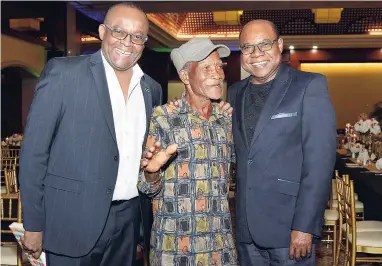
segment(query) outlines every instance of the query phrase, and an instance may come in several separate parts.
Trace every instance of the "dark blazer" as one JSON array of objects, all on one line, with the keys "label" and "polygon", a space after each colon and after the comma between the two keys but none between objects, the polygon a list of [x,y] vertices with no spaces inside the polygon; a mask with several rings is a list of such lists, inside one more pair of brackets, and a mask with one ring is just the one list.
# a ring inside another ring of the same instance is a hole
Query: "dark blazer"
[{"label": "dark blazer", "polygon": [[228,100],[233,107],[233,130],[237,160],[236,209],[237,241],[249,243],[253,240],[257,245],[274,248],[290,247],[290,233],[292,229],[313,234],[318,238],[321,234],[324,210],[328,200],[331,177],[335,162],[336,142],[336,126],[335,113],[329,97],[326,77],[320,74],[304,72],[293,69],[286,65],[282,65],[272,85],[271,90],[255,130],[250,147],[248,147],[245,134],[244,115],[244,102],[245,90],[250,78],[243,80],[232,85],[228,90]]},{"label": "dark blazer", "polygon": [[[110,97],[101,54],[100,50],[94,54],[86,56],[59,58],[49,60],[37,85],[28,117],[20,158],[20,185],[24,228],[30,231],[43,231],[43,247],[52,252],[69,256],[83,256],[93,248],[103,229],[107,218],[115,186],[119,162],[119,154],[116,139]],[[161,86],[145,74],[140,81],[145,103],[148,129],[152,111],[154,107],[162,104],[162,93]]]}]

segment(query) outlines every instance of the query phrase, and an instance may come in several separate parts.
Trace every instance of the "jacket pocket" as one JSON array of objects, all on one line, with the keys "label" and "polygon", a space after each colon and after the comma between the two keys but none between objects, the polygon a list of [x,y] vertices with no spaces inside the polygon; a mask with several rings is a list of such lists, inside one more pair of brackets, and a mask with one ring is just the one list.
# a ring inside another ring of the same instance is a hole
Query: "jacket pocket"
[{"label": "jacket pocket", "polygon": [[299,190],[300,183],[293,181],[285,179],[278,178],[276,181],[275,187],[276,189],[279,193],[293,196],[297,197]]},{"label": "jacket pocket", "polygon": [[83,188],[83,182],[81,181],[76,180],[61,176],[52,174],[51,173],[47,173],[47,174],[44,181],[44,186],[49,187],[57,189],[71,192],[80,194]]}]

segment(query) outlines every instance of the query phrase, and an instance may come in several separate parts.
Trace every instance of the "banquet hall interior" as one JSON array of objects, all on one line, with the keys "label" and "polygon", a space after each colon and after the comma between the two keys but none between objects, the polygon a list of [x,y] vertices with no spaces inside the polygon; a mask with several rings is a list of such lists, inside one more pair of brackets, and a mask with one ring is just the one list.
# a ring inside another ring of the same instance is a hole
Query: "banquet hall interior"
[{"label": "banquet hall interior", "polygon": [[[374,237],[372,232],[382,232],[382,135],[379,126],[382,122],[382,2],[377,1],[157,1],[136,1],[146,14],[149,20],[148,40],[139,65],[144,71],[161,85],[164,103],[181,95],[184,87],[170,58],[170,51],[194,37],[209,37],[213,42],[227,45],[231,51],[230,57],[223,59],[225,76],[223,97],[225,101],[228,87],[249,75],[241,66],[238,36],[244,24],[255,19],[271,20],[277,27],[284,42],[282,62],[299,70],[324,74],[328,80],[329,94],[335,109],[337,124],[337,159],[333,172],[332,187],[323,219],[323,235],[316,249],[318,266],[346,265],[346,257],[350,254],[356,254],[357,265],[382,265],[382,238]],[[98,27],[103,21],[106,12],[113,2],[109,1],[1,1],[1,212],[1,265],[30,265],[25,255],[19,248],[9,226],[12,222],[22,222],[22,207],[19,202],[20,194],[18,184],[18,160],[28,113],[35,87],[48,60],[52,58],[93,54],[101,48],[101,41],[98,34]],[[235,224],[235,177],[233,173],[229,195],[233,229]],[[364,227],[358,226],[356,236],[349,230],[363,221],[376,221]],[[137,266],[145,264],[137,260]]]}]

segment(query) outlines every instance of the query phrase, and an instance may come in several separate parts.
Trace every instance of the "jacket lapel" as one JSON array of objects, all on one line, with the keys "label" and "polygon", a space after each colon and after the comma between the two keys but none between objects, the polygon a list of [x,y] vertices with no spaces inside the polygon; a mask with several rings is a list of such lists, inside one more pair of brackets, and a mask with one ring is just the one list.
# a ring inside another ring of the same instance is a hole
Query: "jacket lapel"
[{"label": "jacket lapel", "polygon": [[143,145],[143,150],[146,144],[146,141],[149,130],[149,128],[152,112],[153,105],[152,102],[152,97],[149,85],[146,81],[145,79],[145,75],[144,75],[141,80],[141,86],[145,104],[146,116],[146,131],[144,140]]},{"label": "jacket lapel", "polygon": [[290,76],[290,68],[282,63],[278,72],[272,84],[271,90],[267,100],[259,118],[259,120],[256,126],[254,134],[252,138],[250,149],[251,150],[256,140],[262,131],[270,120],[271,116],[275,113],[286,93],[289,87],[291,79]]},{"label": "jacket lapel", "polygon": [[[240,86],[239,91],[237,94],[236,105],[238,107],[236,111],[238,124],[239,131],[241,134],[242,139],[244,142],[246,144],[248,143],[245,129],[244,118],[245,92],[250,80],[250,77],[249,77],[245,79],[238,85]],[[249,147],[246,145],[247,151]]]},{"label": "jacket lapel", "polygon": [[101,54],[101,49],[99,51],[93,54],[90,59],[90,66],[95,82],[95,86],[100,104],[102,109],[103,114],[111,134],[116,144],[117,143],[115,130],[113,116],[111,103],[107,80]]}]

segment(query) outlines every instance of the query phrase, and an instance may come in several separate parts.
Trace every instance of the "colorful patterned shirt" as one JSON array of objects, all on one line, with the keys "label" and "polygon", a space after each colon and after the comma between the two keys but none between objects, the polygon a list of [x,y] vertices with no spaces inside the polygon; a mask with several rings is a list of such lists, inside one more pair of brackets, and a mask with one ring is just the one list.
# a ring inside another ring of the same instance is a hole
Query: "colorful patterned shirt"
[{"label": "colorful patterned shirt", "polygon": [[184,266],[237,265],[237,257],[232,232],[231,218],[228,203],[228,188],[231,163],[235,161],[232,133],[232,125],[231,118],[221,112],[220,107],[214,103],[212,113],[208,121],[201,118],[199,113],[193,110],[183,95],[180,106],[165,105],[156,108],[153,113],[150,125],[149,134],[146,146],[151,147],[156,141],[160,141],[163,148],[173,143],[178,143],[178,153],[161,172],[159,181],[151,183],[145,181],[144,175],[141,171],[138,187],[142,192],[153,196],[153,211],[154,219],[151,237],[150,265],[155,266],[179,265]]}]

